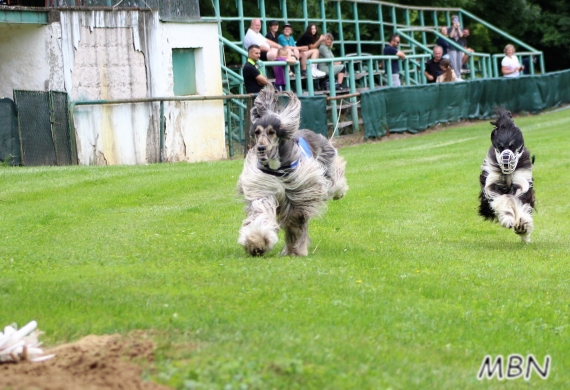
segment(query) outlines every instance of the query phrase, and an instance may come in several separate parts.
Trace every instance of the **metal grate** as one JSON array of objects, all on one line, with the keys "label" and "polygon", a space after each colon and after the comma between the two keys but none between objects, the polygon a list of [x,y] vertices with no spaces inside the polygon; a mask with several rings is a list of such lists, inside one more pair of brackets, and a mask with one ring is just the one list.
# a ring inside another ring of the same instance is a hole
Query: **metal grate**
[{"label": "metal grate", "polygon": [[56,165],[56,153],[52,137],[50,120],[49,97],[49,92],[14,90],[14,100],[18,109],[18,125],[22,152],[21,159],[23,165],[31,166],[44,165]]},{"label": "metal grate", "polygon": [[0,101],[0,163],[11,165],[20,165],[20,146],[18,133],[17,116],[16,106],[12,100],[8,98],[2,98]]},{"label": "metal grate", "polygon": [[51,123],[52,123],[51,129],[56,155],[57,165],[72,165],[71,144],[71,140],[69,126],[68,113],[67,109],[68,105],[68,97],[67,93],[63,92],[50,91],[50,109],[52,117]]},{"label": "metal grate", "polygon": [[14,101],[16,105],[18,118],[17,125],[21,150],[21,164],[29,166],[50,165],[70,165],[77,162],[73,155],[72,140],[69,127],[68,114],[68,95],[64,92],[48,91],[50,92],[14,90]]}]

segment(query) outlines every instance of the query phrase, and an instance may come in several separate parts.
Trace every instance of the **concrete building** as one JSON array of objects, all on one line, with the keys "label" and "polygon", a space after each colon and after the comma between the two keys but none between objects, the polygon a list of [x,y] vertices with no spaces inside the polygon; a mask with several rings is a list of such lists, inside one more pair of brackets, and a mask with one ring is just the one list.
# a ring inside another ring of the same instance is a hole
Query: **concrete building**
[{"label": "concrete building", "polygon": [[[47,91],[65,91],[71,101],[111,100],[198,95],[209,96],[222,94],[217,23],[198,20],[184,21],[164,21],[158,11],[148,8],[48,8],[0,7],[0,96],[12,97],[14,90]],[[158,162],[160,158],[160,117],[159,102],[148,103],[76,106],[73,112],[78,163],[85,165],[140,164]],[[219,100],[203,101],[164,101],[165,128],[163,158],[167,162],[183,161],[194,162],[226,158],[223,102]]]}]

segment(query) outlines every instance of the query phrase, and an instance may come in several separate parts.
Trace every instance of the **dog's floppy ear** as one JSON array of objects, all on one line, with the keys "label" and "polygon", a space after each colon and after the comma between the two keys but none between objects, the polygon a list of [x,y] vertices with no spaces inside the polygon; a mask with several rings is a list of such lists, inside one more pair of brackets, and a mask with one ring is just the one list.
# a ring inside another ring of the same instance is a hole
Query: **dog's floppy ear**
[{"label": "dog's floppy ear", "polygon": [[252,123],[254,123],[260,118],[270,113],[275,113],[276,109],[277,97],[276,92],[277,92],[272,84],[268,84],[260,91],[254,102],[254,105],[251,111],[250,118]]},{"label": "dog's floppy ear", "polygon": [[298,129],[300,124],[300,119],[301,105],[300,101],[297,97],[293,92],[288,91],[283,93],[288,99],[288,103],[281,111],[278,115],[281,124],[280,127],[281,132],[280,138],[292,138],[294,134]]}]

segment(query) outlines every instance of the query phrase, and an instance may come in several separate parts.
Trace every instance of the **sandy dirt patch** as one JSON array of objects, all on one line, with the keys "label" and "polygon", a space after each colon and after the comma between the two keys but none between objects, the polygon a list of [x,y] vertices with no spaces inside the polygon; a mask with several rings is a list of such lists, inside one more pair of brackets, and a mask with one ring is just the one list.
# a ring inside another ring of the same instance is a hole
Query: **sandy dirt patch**
[{"label": "sandy dirt patch", "polygon": [[8,363],[0,364],[0,389],[23,390],[75,390],[79,389],[92,390],[108,389],[143,390],[165,390],[170,388],[151,382],[142,380],[142,367],[153,362],[154,343],[146,338],[143,332],[133,332],[127,336],[115,335],[94,336],[90,335],[74,343],[61,345],[50,349],[43,349],[46,354],[56,354],[55,358],[42,362],[32,362]]}]

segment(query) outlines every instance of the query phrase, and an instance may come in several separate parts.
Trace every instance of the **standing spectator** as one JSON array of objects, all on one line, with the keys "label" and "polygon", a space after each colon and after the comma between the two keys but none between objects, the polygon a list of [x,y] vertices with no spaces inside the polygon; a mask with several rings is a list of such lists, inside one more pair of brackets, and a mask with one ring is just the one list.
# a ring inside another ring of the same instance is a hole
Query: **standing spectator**
[{"label": "standing spectator", "polygon": [[[406,59],[405,53],[397,49],[400,43],[400,35],[394,34],[390,36],[389,44],[384,48],[383,55],[395,55],[402,59]],[[392,80],[392,86],[400,86],[399,71],[399,67],[398,60],[391,60]]]},{"label": "standing spectator", "polygon": [[269,84],[268,79],[262,75],[257,66],[256,62],[260,59],[261,53],[259,45],[251,44],[248,49],[248,59],[244,65],[242,72],[247,93],[258,93],[265,85]]},{"label": "standing spectator", "polygon": [[244,42],[243,43],[246,50],[249,50],[249,47],[254,44],[260,47],[261,55],[260,59],[263,61],[272,61],[276,58],[277,54],[277,49],[280,48],[280,45],[266,38],[260,33],[261,27],[261,21],[258,19],[253,19],[249,28],[244,38]]},{"label": "standing spectator", "polygon": [[267,39],[274,42],[274,43],[278,43],[278,38],[277,34],[279,30],[279,22],[275,20],[271,20],[269,24],[269,30],[265,37]]},{"label": "standing spectator", "polygon": [[[442,59],[443,58],[449,58],[448,52],[450,44],[444,39],[440,37],[438,37],[436,41],[436,45],[442,47],[443,51]],[[441,34],[448,38],[448,31],[447,27],[444,26],[440,28],[440,29]]]},{"label": "standing spectator", "polygon": [[501,70],[504,77],[519,77],[520,71],[524,71],[524,66],[521,66],[518,59],[515,55],[515,47],[511,44],[507,44],[504,50],[506,55],[503,59],[501,63]]},{"label": "standing spectator", "polygon": [[[332,47],[334,39],[333,35],[329,33],[326,33],[324,43],[319,46],[319,54],[320,58],[334,58],[332,51]],[[335,85],[335,89],[339,91],[345,90],[342,85],[345,75],[345,68],[341,62],[333,62],[333,72],[337,77],[337,81]],[[329,70],[328,63],[320,63],[318,67],[323,72],[328,76]],[[328,80],[325,80],[325,89],[330,89],[326,87],[326,85]]]},{"label": "standing spectator", "polygon": [[440,66],[443,54],[443,49],[439,46],[435,46],[433,50],[433,58],[426,62],[425,71],[424,73],[428,83],[435,83],[437,78],[443,73],[443,71]]},{"label": "standing spectator", "polygon": [[[284,91],[286,86],[285,73],[285,66],[276,66],[273,67],[275,78],[275,83],[276,89],[280,91]],[[283,47],[283,48],[278,49],[278,53],[275,61],[285,61],[289,64],[296,64],[296,59],[292,57],[288,49]]]},{"label": "standing spectator", "polygon": [[459,80],[460,80],[456,75],[448,59],[442,59],[440,62],[440,67],[443,73],[439,76],[438,76],[436,81],[437,83],[448,82],[453,82]]},{"label": "standing spectator", "polygon": [[535,56],[528,56],[523,58],[522,62],[523,70],[523,74],[525,75],[529,75],[531,74],[531,70],[530,65],[531,60],[534,65],[534,69],[535,71],[537,70],[536,65],[537,67],[537,57]]},{"label": "standing spectator", "polygon": [[[463,48],[469,52],[472,53],[475,51],[469,47],[468,46],[467,38],[469,37],[470,33],[470,29],[466,27],[463,30],[463,36],[460,41]],[[462,53],[462,67],[465,69],[469,69],[466,65],[469,59],[469,55],[465,54],[467,53]]]},{"label": "standing spectator", "polygon": [[[462,56],[462,52],[452,45],[450,45],[448,52],[451,65],[455,72],[458,78],[461,78]],[[463,31],[459,23],[459,19],[457,15],[452,15],[452,25],[449,30],[449,39],[453,40],[457,45],[462,46],[460,41],[463,36]]]},{"label": "standing spectator", "polygon": [[[297,40],[296,45],[302,57],[305,56],[305,61],[309,58],[318,58],[318,49],[322,42],[324,42],[324,35],[319,35],[317,27],[313,22],[307,28],[304,34]],[[318,70],[316,64],[312,67],[312,71]],[[302,72],[302,76],[306,75],[306,72]],[[311,51],[315,49],[315,52]],[[312,54],[316,52],[316,55]]]}]

